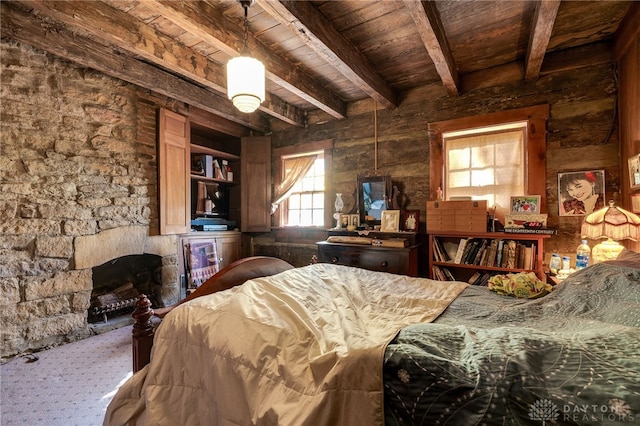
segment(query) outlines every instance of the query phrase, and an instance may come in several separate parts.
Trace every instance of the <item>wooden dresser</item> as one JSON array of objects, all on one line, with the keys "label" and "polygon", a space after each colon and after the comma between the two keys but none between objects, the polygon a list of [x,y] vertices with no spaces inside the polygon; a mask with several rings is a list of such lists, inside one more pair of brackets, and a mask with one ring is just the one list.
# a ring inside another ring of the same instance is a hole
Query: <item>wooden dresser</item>
[{"label": "wooden dresser", "polygon": [[[318,261],[322,263],[330,263],[358,267],[369,270],[414,276],[419,276],[420,243],[415,233],[388,234],[374,233],[368,236],[375,238],[407,238],[410,245],[406,247],[385,247],[360,244],[338,243],[323,241],[317,243],[318,251]],[[330,235],[354,235],[356,234],[338,231],[334,232],[330,231]]]}]

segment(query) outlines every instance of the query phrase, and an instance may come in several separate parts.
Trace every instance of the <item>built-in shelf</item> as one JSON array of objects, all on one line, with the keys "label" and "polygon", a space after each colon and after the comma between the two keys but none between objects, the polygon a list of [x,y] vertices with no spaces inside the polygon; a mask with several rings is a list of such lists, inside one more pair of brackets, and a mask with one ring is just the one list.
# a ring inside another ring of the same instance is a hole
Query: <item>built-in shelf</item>
[{"label": "built-in shelf", "polygon": [[210,183],[219,183],[231,185],[238,184],[238,182],[221,179],[213,178],[195,174],[191,174],[191,179]]},{"label": "built-in shelf", "polygon": [[[435,269],[444,269],[445,275],[450,274],[449,278],[461,281],[468,281],[476,271],[488,275],[503,273],[534,272],[542,280],[546,279],[544,268],[544,240],[551,236],[547,234],[528,234],[493,232],[494,233],[482,232],[474,233],[441,231],[429,234],[429,277],[435,279],[439,279]],[[507,242],[512,240],[519,246],[532,248],[529,268],[520,268],[515,265],[510,267],[485,264],[480,262],[483,251],[489,252],[491,241],[501,242]],[[446,261],[439,260],[439,252],[446,251],[444,247],[447,243],[459,248],[462,239],[477,241],[479,254],[474,255],[471,261],[455,262],[453,258]],[[437,242],[438,248],[434,247]]]},{"label": "built-in shelf", "polygon": [[240,160],[240,156],[222,151],[206,147],[201,145],[191,144],[190,147],[191,154],[198,154],[211,155],[217,158],[225,159],[230,160]]}]

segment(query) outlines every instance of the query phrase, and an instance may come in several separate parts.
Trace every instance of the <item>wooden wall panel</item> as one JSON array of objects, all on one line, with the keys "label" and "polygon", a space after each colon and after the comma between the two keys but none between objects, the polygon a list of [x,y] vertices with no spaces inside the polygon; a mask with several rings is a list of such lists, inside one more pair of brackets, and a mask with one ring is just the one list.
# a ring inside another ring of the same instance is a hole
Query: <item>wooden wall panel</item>
[{"label": "wooden wall panel", "polygon": [[[631,210],[630,198],[632,194],[640,193],[640,190],[631,190],[631,178],[628,167],[628,158],[640,152],[640,25],[640,3],[635,3],[625,22],[620,27],[615,44],[615,57],[617,61],[619,80],[619,92],[618,103],[619,111],[620,145],[621,204],[625,209]],[[627,241],[626,246],[640,252],[640,242]]]}]

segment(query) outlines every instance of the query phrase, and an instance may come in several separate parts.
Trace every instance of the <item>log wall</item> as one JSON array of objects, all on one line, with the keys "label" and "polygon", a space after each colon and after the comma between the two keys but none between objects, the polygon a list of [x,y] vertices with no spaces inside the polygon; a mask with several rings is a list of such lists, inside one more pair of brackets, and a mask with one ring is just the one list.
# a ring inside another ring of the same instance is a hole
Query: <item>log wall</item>
[{"label": "log wall", "polygon": [[[549,226],[558,228],[559,234],[549,239],[545,246],[547,257],[553,252],[574,255],[580,238],[579,234],[583,217],[559,217],[557,178],[559,172],[593,169],[605,169],[606,197],[620,202],[620,172],[618,127],[615,107],[617,86],[612,64],[597,64],[586,67],[549,73],[532,82],[513,82],[464,94],[458,97],[448,96],[441,84],[423,87],[406,93],[399,108],[391,110],[381,109],[372,102],[365,101],[351,105],[347,119],[337,120],[323,114],[310,114],[308,127],[302,129],[282,126],[276,122],[272,123],[272,143],[274,148],[327,139],[334,139],[333,181],[334,191],[343,193],[346,211],[356,211],[356,178],[358,174],[373,172],[377,162],[378,172],[391,175],[401,191],[401,208],[421,210],[421,230],[425,227],[425,203],[435,197],[429,191],[429,147],[427,133],[428,123],[549,103],[550,117],[547,127],[547,169],[545,179]],[[377,160],[374,155],[376,130],[374,122],[377,122]],[[254,249],[260,254],[260,245],[254,245]]]}]

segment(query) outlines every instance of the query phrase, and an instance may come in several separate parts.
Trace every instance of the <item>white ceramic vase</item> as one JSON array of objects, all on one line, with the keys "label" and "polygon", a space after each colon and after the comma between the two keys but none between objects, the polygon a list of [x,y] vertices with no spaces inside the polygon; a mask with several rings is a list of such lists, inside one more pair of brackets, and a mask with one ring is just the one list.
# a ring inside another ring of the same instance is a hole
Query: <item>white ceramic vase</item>
[{"label": "white ceramic vase", "polygon": [[342,212],[342,211],[344,207],[344,203],[342,199],[342,193],[337,193],[336,196],[336,200],[334,205],[336,213],[337,212]]}]

